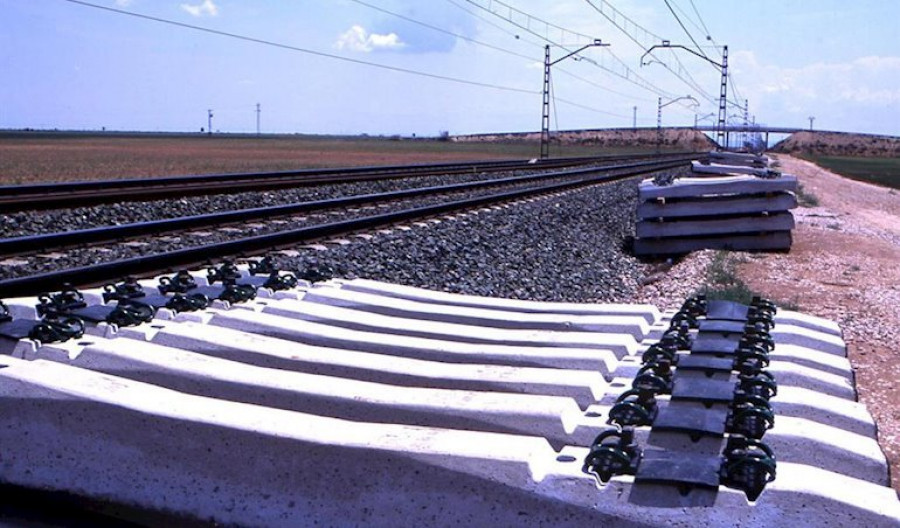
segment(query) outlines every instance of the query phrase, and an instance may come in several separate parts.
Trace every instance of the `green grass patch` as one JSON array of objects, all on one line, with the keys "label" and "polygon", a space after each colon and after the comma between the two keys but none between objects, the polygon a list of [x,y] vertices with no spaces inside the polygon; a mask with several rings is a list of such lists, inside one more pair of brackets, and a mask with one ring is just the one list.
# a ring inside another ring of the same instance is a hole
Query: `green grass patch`
[{"label": "green grass patch", "polygon": [[846,177],[895,189],[900,189],[900,157],[885,158],[819,156],[809,155],[804,157],[822,167]]},{"label": "green grass patch", "polygon": [[737,256],[726,251],[717,251],[707,270],[706,279],[707,284],[699,289],[696,293],[705,295],[709,300],[723,300],[736,302],[748,305],[756,295],[743,280],[737,276],[736,267],[741,261]]},{"label": "green grass patch", "polygon": [[[719,300],[730,301],[745,304],[750,304],[754,297],[766,297],[758,292],[753,291],[737,274],[737,266],[747,261],[744,254],[725,251],[717,251],[706,271],[706,284],[693,293],[705,295],[710,300]],[[798,311],[799,307],[796,302],[770,298],[779,309]]]}]

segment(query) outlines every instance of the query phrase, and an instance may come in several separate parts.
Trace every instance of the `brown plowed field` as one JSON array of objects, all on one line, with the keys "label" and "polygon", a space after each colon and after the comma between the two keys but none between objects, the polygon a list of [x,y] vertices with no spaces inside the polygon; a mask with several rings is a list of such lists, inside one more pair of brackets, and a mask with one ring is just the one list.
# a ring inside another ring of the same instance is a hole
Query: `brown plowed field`
[{"label": "brown plowed field", "polygon": [[[529,159],[539,155],[539,143],[459,143],[448,141],[376,138],[325,138],[301,136],[253,137],[199,136],[155,136],[6,134],[0,136],[0,185],[46,182],[130,178],[174,175],[292,170],[310,168],[405,164],[423,164],[495,159]],[[550,156],[582,156],[644,152],[640,149],[615,149],[573,145],[561,146],[553,145]]]}]

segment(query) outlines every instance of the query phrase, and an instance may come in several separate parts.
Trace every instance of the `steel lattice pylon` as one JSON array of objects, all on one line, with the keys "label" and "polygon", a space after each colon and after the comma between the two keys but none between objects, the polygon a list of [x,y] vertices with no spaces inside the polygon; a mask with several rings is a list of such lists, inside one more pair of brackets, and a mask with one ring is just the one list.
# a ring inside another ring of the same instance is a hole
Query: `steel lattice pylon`
[{"label": "steel lattice pylon", "polygon": [[546,44],[545,51],[543,86],[542,125],[541,134],[541,140],[540,159],[546,159],[549,155],[549,146],[550,132],[549,133],[550,122],[550,46]]},{"label": "steel lattice pylon", "polygon": [[720,95],[718,115],[717,138],[717,142],[721,148],[728,149],[726,130],[725,132],[725,125],[727,110],[727,71],[728,47],[724,45],[723,49],[722,62],[720,66],[721,72],[721,80]]}]

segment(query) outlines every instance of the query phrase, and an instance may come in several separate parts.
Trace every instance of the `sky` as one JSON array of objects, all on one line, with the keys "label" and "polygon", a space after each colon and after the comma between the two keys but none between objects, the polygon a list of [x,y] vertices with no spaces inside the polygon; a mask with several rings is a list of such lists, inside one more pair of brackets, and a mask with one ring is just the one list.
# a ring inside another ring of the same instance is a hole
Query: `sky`
[{"label": "sky", "polygon": [[[896,0],[500,0],[90,0],[0,0],[0,129],[54,129],[197,132],[208,126],[211,109],[213,131],[236,133],[256,133],[258,116],[262,133],[419,135],[536,131],[541,127],[544,46],[551,43],[552,79],[551,129],[631,127],[636,113],[637,126],[656,126],[659,101],[662,97],[662,126],[711,125],[718,108],[723,44],[728,46],[728,119],[743,123],[745,100],[750,121],[773,126],[809,127],[811,115],[815,129],[900,135],[900,1]],[[602,42],[566,59],[562,57],[595,39]],[[644,52],[667,39],[673,47]]]}]

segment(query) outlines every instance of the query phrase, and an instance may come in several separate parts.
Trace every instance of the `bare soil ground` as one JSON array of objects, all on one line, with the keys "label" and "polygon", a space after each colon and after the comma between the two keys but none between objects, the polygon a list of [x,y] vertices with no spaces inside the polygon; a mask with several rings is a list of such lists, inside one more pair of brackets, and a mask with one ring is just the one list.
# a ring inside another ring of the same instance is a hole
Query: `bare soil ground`
[{"label": "bare soil ground", "polygon": [[900,341],[900,195],[897,191],[843,178],[805,161],[781,154],[780,158],[784,172],[796,174],[806,190],[819,198],[820,206],[795,210],[796,226],[792,250],[786,254],[756,254],[739,267],[739,274],[753,289],[771,297],[792,301],[804,312],[833,320],[841,325],[848,348],[848,354],[855,372],[859,397],[875,418],[879,429],[879,441],[891,465],[894,488],[900,490],[900,349],[897,345]]},{"label": "bare soil ground", "polygon": [[[797,225],[793,233],[793,246],[789,253],[760,253],[734,254],[738,276],[754,290],[781,304],[795,305],[798,311],[834,320],[841,326],[848,349],[848,355],[855,373],[859,399],[865,404],[877,423],[880,443],[891,467],[893,488],[900,491],[900,346],[900,244],[900,191],[843,178],[809,162],[778,154],[783,171],[797,175],[806,192],[818,197],[820,205],[793,210]],[[664,279],[645,286],[639,294],[638,301],[655,303],[663,308],[677,308],[683,300],[706,284],[706,272],[716,253],[708,250],[691,254],[668,270]]]},{"label": "bare soil ground", "polygon": [[538,145],[513,148],[454,145],[448,142],[428,141],[394,141],[386,139],[364,139],[272,138],[196,137],[36,136],[0,137],[0,184],[7,184],[162,176],[192,174],[292,170],[303,168],[428,163],[504,158],[526,158],[538,155]]},{"label": "bare soil ground", "polygon": [[[634,129],[580,130],[551,131],[551,145],[575,145],[609,147],[616,148],[637,146],[647,148],[655,148],[658,138],[656,128],[638,128]],[[662,128],[662,148],[699,151],[714,148],[715,144],[703,133],[692,129],[674,128]],[[529,141],[534,142],[540,140],[540,132],[530,132],[526,133],[503,133],[454,136],[453,141],[463,143],[518,142]]]},{"label": "bare soil ground", "polygon": [[803,131],[792,134],[784,140],[775,145],[772,150],[776,152],[792,154],[823,155],[833,156],[892,157],[900,156],[900,137],[835,132]]}]

